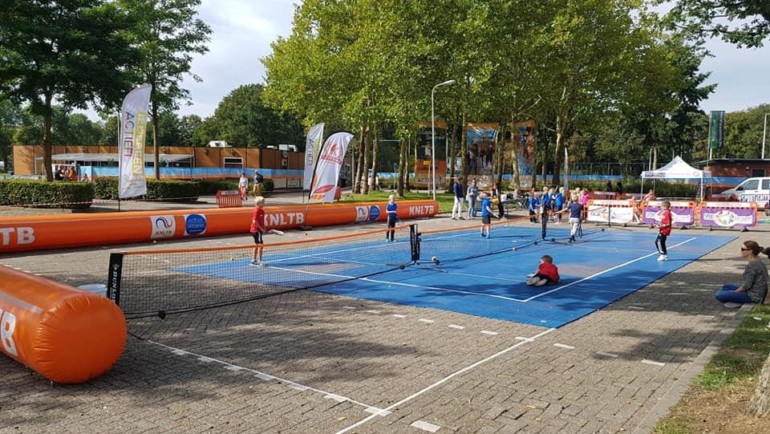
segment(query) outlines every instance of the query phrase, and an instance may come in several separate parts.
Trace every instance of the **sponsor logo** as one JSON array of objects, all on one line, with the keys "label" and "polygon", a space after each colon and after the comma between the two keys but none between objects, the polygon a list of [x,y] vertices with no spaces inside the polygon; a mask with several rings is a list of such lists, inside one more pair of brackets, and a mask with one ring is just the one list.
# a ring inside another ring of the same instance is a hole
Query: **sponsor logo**
[{"label": "sponsor logo", "polygon": [[304,213],[298,212],[299,213],[290,212],[285,213],[271,213],[265,215],[265,222],[266,226],[274,228],[280,226],[284,226],[302,225],[305,221],[305,217]]},{"label": "sponsor logo", "polygon": [[357,206],[356,209],[356,222],[364,222],[368,221],[369,217],[369,211],[368,207],[362,206]]},{"label": "sponsor logo", "polygon": [[174,236],[176,227],[175,226],[175,221],[174,216],[150,216],[152,229],[151,239],[156,239],[171,238]]},{"label": "sponsor logo", "polygon": [[13,337],[16,324],[16,318],[13,313],[0,309],[0,344],[5,351],[12,356],[17,357],[18,355],[14,339]]},{"label": "sponsor logo", "polygon": [[433,215],[435,206],[431,205],[421,205],[417,206],[409,206],[408,211],[409,216],[420,216]]},{"label": "sponsor logo", "polygon": [[371,206],[369,210],[369,221],[376,221],[379,219],[380,215],[380,210],[379,206]]},{"label": "sponsor logo", "polygon": [[195,214],[185,215],[185,236],[194,236],[204,234],[207,228],[207,221],[205,215]]},{"label": "sponsor logo", "polygon": [[35,241],[35,235],[33,227],[8,227],[4,228],[0,228],[0,246],[11,246],[11,240],[15,238],[16,245],[20,245],[33,244]]}]

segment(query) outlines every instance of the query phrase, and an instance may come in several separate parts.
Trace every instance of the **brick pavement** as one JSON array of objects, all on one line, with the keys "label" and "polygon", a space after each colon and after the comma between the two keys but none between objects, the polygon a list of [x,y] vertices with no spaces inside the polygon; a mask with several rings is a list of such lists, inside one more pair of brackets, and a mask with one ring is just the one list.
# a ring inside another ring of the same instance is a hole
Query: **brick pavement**
[{"label": "brick pavement", "polygon": [[[770,246],[770,237],[763,229],[746,233],[728,232],[739,239],[599,311],[556,330],[427,309],[358,300],[304,291],[287,295],[275,303],[248,303],[209,311],[131,322],[131,333],[124,355],[110,373],[85,385],[56,386],[6,357],[0,357],[0,433],[84,432],[88,433],[195,432],[272,433],[428,433],[579,433],[646,432],[676,402],[727,330],[746,314],[747,309],[727,310],[713,300],[712,293],[721,282],[737,280],[743,268],[736,253],[740,240],[751,239]],[[0,264],[16,266],[73,284],[104,282],[109,248],[0,256]],[[177,246],[244,244],[244,237],[223,237],[214,239],[173,242]],[[444,217],[419,222],[423,228],[461,224]],[[351,230],[345,227],[311,231],[310,236]],[[306,236],[291,231],[285,238]]]}]

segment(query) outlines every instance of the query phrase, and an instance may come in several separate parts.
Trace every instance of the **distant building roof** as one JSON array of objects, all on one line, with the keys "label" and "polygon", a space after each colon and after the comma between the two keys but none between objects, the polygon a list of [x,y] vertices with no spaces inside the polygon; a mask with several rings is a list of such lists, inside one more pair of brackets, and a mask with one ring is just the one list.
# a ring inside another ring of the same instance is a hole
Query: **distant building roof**
[{"label": "distant building roof", "polygon": [[[58,161],[56,162],[66,161],[89,162],[99,162],[118,161],[118,153],[64,153],[52,155],[52,161]],[[193,158],[194,154],[160,154],[160,161],[164,161],[170,163],[189,160]],[[145,154],[145,162],[148,163],[154,162],[154,154]],[[44,157],[36,157],[36,160],[42,160]]]}]

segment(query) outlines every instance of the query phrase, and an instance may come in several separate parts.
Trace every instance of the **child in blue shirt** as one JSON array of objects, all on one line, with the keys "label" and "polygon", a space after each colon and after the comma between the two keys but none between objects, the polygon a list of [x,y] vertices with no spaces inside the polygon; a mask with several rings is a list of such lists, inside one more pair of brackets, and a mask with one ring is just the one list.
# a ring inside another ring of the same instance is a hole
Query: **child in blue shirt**
[{"label": "child in blue shirt", "polygon": [[392,193],[389,197],[388,205],[386,205],[387,219],[387,226],[389,230],[386,233],[386,241],[390,242],[394,242],[395,232],[394,228],[396,224],[397,220],[397,205],[395,202],[395,197]]}]

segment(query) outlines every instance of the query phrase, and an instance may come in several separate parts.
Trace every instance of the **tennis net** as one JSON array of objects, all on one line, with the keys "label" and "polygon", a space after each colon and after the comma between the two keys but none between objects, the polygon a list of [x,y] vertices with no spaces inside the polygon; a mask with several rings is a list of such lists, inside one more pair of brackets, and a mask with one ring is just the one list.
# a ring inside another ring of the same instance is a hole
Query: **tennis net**
[{"label": "tennis net", "polygon": [[127,318],[144,318],[224,306],[366,277],[404,268],[413,261],[417,240],[416,225],[395,227],[395,242],[386,242],[386,229],[348,235],[290,242],[263,244],[263,265],[252,264],[254,245],[176,250],[151,250],[111,253],[108,280],[108,296],[122,308]]}]

